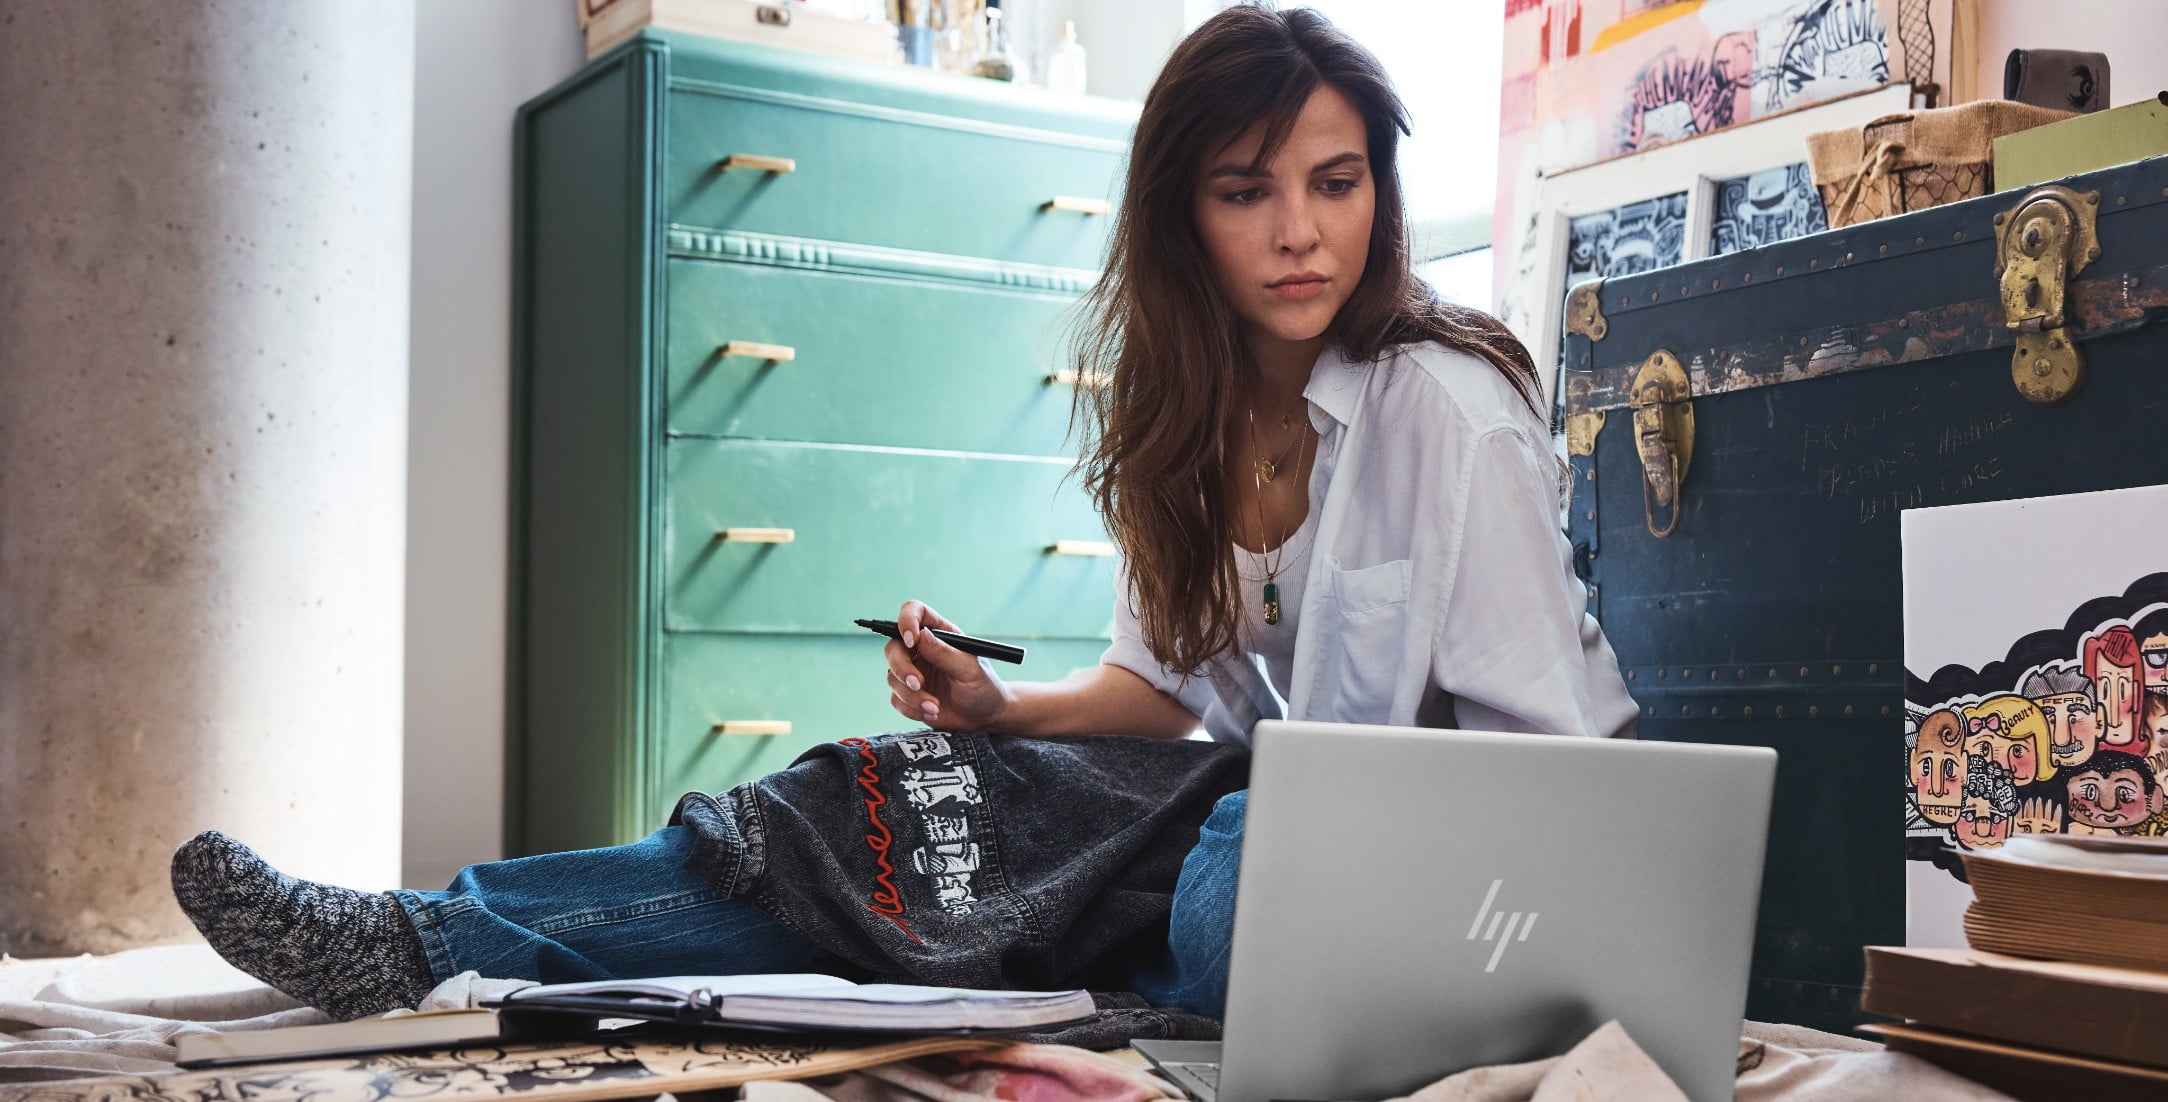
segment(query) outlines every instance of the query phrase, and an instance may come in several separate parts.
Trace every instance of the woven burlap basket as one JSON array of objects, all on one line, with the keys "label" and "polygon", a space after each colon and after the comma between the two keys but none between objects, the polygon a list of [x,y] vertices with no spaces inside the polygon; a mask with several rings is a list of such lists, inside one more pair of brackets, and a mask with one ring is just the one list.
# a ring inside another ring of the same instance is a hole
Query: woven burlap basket
[{"label": "woven burlap basket", "polygon": [[1992,142],[1998,137],[2069,117],[2075,114],[2011,101],[1995,100],[1883,116],[1859,128],[1812,133],[1808,136],[1809,165],[1831,227],[1840,227],[1987,194],[1991,189]]}]

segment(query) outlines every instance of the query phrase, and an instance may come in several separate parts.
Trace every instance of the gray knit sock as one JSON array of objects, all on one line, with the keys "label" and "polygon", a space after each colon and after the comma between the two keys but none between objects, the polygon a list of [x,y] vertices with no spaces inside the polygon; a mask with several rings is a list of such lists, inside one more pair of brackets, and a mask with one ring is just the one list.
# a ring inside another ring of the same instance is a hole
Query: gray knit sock
[{"label": "gray knit sock", "polygon": [[244,845],[218,832],[206,831],[177,849],[170,868],[175,896],[182,909],[219,954],[236,967],[279,990],[338,1019],[349,1020],[401,1007],[413,1008],[435,986],[423,947],[402,905],[393,897],[300,880],[279,872]]}]

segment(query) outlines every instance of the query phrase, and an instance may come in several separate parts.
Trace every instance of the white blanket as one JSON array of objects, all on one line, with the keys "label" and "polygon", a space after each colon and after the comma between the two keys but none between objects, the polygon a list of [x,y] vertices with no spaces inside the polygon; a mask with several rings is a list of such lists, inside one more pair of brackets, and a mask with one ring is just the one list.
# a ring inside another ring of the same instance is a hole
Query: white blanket
[{"label": "white blanket", "polygon": [[[164,947],[62,961],[22,962],[0,957],[0,1083],[173,1071],[173,1037],[186,1032],[249,1030],[329,1021],[322,1012],[308,1008],[228,966],[206,945]],[[1739,1102],[1836,1102],[1864,1098],[1903,1098],[1911,1102],[2008,1102],[2004,1095],[1870,1042],[1793,1027],[1747,1023],[1736,1088]],[[1472,1069],[1426,1088],[1406,1102],[1645,1102],[1679,1095],[1660,1071],[1614,1023],[1563,1056],[1528,1064]],[[469,971],[438,986],[418,1009],[464,1008],[527,985],[527,981],[484,979]],[[824,1097],[918,1102],[939,1095],[905,1089],[891,1079],[855,1073],[821,1085],[839,1092]],[[759,1097],[823,1097],[817,1092]]]},{"label": "white blanket", "polygon": [[[326,1022],[331,1019],[228,966],[207,945],[153,947],[106,956],[31,962],[0,958],[0,1082],[21,1082],[108,1074],[157,1073],[175,1070],[173,1038],[187,1032],[227,1032]],[[419,1009],[466,1008],[526,985],[527,981],[487,980],[470,971],[439,984]]]}]

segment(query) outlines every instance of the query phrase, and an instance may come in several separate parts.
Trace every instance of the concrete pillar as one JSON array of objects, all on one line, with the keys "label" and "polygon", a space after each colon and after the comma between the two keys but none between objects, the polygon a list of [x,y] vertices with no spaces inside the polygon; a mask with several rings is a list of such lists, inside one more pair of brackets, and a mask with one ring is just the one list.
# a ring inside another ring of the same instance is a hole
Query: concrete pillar
[{"label": "concrete pillar", "polygon": [[399,869],[405,481],[414,0],[0,0],[0,296],[0,949],[22,956],[109,950],[194,936],[170,898],[166,864],[174,846],[201,828],[222,828],[296,873],[366,888],[392,887]]}]

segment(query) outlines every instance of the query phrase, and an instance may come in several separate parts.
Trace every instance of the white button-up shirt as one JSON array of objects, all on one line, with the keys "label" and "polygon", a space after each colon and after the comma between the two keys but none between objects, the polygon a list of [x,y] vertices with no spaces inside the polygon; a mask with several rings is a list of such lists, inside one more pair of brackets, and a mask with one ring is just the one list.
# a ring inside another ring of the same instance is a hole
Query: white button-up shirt
[{"label": "white button-up shirt", "polygon": [[1427,342],[1390,349],[1375,363],[1353,362],[1335,348],[1321,356],[1303,393],[1320,440],[1309,489],[1318,524],[1302,596],[1289,690],[1283,705],[1254,655],[1230,650],[1187,679],[1157,661],[1144,644],[1126,573],[1117,578],[1113,640],[1101,661],[1133,671],[1198,714],[1213,739],[1244,744],[1256,719],[1274,718],[1631,738],[1637,713],[1608,642],[1586,610],[1586,590],[1570,568],[1570,547],[1558,524],[1558,471],[1545,428],[1494,366],[1474,355]]}]

